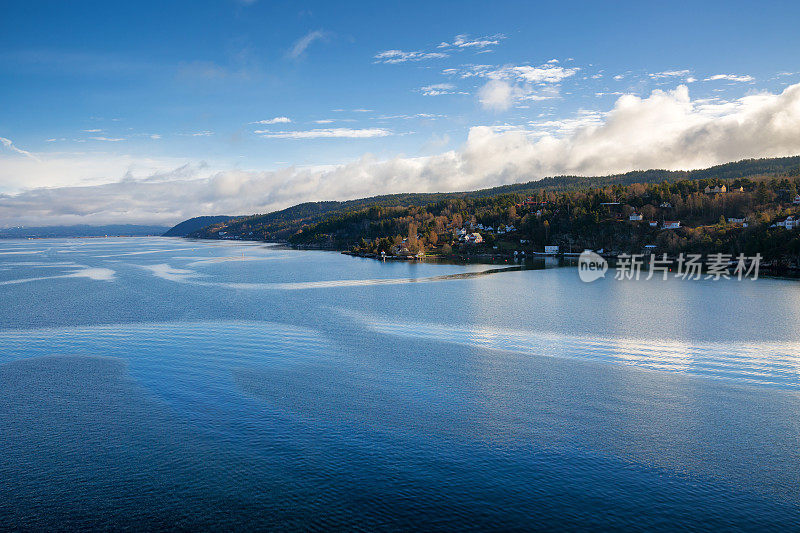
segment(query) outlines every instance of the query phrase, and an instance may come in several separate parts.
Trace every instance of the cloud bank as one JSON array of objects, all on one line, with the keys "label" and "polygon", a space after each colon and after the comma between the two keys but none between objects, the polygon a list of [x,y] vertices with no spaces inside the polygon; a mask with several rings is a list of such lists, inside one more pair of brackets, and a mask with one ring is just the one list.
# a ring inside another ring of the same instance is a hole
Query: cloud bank
[{"label": "cloud bank", "polygon": [[[685,84],[671,91],[655,90],[646,98],[623,94],[610,110],[559,127],[558,121],[551,121],[545,126],[530,123],[501,132],[487,126],[473,126],[461,148],[426,157],[402,157],[380,160],[370,155],[340,166],[283,169],[276,171],[215,171],[201,165],[183,165],[177,173],[163,172],[156,177],[123,179],[112,183],[74,187],[35,188],[16,194],[0,195],[0,224],[91,223],[126,222],[171,223],[196,215],[227,213],[238,214],[263,213],[308,200],[345,199],[394,192],[464,190],[530,180],[557,174],[595,175],[651,168],[684,169],[698,168],[743,158],[793,155],[800,154],[800,83],[777,94],[762,92],[731,101],[692,100]],[[17,175],[36,175],[47,162],[44,154],[37,154],[42,163],[20,153],[8,151],[0,157],[0,184],[14,178],[4,173],[6,159],[15,158]]]}]

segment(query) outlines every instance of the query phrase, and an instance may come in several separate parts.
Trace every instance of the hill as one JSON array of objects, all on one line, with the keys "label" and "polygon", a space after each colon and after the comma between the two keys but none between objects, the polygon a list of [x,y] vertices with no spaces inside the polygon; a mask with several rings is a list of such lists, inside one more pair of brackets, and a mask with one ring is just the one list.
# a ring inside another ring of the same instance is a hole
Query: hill
[{"label": "hill", "polygon": [[[800,156],[779,158],[749,159],[691,171],[645,170],[599,177],[559,176],[523,183],[505,185],[476,191],[445,193],[408,193],[378,196],[339,202],[335,201],[308,202],[270,213],[253,215],[215,223],[192,232],[189,236],[199,238],[231,238],[291,243],[306,246],[347,249],[363,238],[372,238],[379,233],[397,229],[390,219],[403,218],[398,215],[403,209],[418,208],[449,202],[462,202],[464,209],[455,209],[467,220],[476,215],[479,205],[496,204],[497,208],[515,203],[530,196],[571,191],[601,189],[616,186],[646,185],[687,181],[718,180],[727,181],[746,178],[795,174],[800,170]],[[340,226],[350,220],[349,224],[366,224],[370,216],[382,218],[383,229],[364,231],[354,227],[345,230]]]},{"label": "hill", "polygon": [[221,215],[216,216],[199,216],[183,221],[164,232],[162,236],[173,237],[185,237],[192,233],[205,227],[225,222],[236,217]]}]

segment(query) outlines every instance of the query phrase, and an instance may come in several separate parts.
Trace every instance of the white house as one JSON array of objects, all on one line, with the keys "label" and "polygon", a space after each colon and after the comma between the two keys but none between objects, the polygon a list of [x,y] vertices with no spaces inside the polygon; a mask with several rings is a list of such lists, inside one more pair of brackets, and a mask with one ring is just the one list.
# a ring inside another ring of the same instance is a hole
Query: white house
[{"label": "white house", "polygon": [[800,194],[799,194],[795,196],[792,203],[795,205],[800,205]]},{"label": "white house", "polygon": [[680,222],[681,221],[664,221],[663,226],[662,224],[662,229],[677,229],[681,227]]},{"label": "white house", "polygon": [[470,233],[467,238],[467,242],[474,244],[479,244],[483,242],[483,240],[482,236],[478,233]]},{"label": "white house", "polygon": [[720,188],[720,186],[716,186],[712,187],[708,186],[705,187],[704,192],[707,194],[713,194],[726,193],[727,189],[726,185],[722,185]]},{"label": "white house", "polygon": [[639,213],[635,213],[635,212],[629,216],[629,220],[632,221],[642,221],[643,219],[643,215]]},{"label": "white house", "polygon": [[554,255],[559,253],[559,246],[555,245],[546,245],[544,248],[544,253],[546,254],[550,254]]},{"label": "white house", "polygon": [[792,216],[788,216],[785,220],[777,222],[775,226],[787,228],[788,230],[800,228],[800,219],[796,219]]},{"label": "white house", "polygon": [[729,217],[728,219],[727,217],[727,222],[731,224],[736,224],[743,223],[746,221],[746,217],[738,218]]},{"label": "white house", "polygon": [[654,228],[658,226],[658,221],[654,221],[650,220],[652,221],[648,221],[649,226]]}]

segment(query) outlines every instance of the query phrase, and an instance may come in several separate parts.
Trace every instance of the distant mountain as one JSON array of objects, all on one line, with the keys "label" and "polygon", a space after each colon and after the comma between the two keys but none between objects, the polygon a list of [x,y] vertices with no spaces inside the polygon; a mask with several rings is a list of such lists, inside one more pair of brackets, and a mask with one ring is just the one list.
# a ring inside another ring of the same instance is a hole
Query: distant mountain
[{"label": "distant mountain", "polygon": [[168,227],[161,226],[121,224],[96,226],[86,225],[52,226],[36,227],[17,227],[0,229],[0,238],[56,238],[79,237],[126,236],[150,236],[161,235]]},{"label": "distant mountain", "polygon": [[192,218],[181,222],[163,233],[163,236],[174,237],[185,237],[192,233],[208,226],[226,222],[236,217],[221,215],[216,216],[201,216]]}]

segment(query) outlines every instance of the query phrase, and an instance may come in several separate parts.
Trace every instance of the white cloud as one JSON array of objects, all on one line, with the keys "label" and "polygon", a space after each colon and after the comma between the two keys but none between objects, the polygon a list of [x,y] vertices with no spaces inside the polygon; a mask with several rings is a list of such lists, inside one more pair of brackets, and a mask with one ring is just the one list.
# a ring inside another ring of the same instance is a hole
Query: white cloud
[{"label": "white cloud", "polygon": [[454,94],[455,85],[448,83],[441,83],[421,87],[419,90],[423,95],[430,96],[445,95],[450,94]]},{"label": "white cloud", "polygon": [[290,131],[272,132],[268,130],[257,130],[255,133],[267,138],[300,139],[335,138],[365,138],[384,137],[392,134],[389,130],[378,128],[353,129],[349,128],[332,128],[328,129],[316,129],[300,131]]},{"label": "white cloud", "polygon": [[317,119],[319,120],[315,120],[314,123],[321,124],[327,124],[335,122],[333,119]]},{"label": "white cloud", "polygon": [[469,65],[462,69],[443,69],[443,74],[450,75],[457,74],[464,78],[479,77],[498,80],[512,80],[525,83],[546,84],[555,84],[575,75],[580,68],[565,68],[555,64],[546,63],[537,67],[526,65],[507,65],[500,67],[489,65]]},{"label": "white cloud", "polygon": [[99,133],[103,131],[102,129],[83,129],[85,130],[81,130],[85,133]]},{"label": "white cloud", "polygon": [[[587,110],[570,118],[497,128],[475,125],[460,148],[424,157],[398,157],[381,160],[369,155],[344,165],[303,168],[290,167],[276,171],[215,170],[176,163],[173,173],[163,171],[158,179],[126,179],[100,185],[53,187],[55,183],[78,182],[78,176],[93,176],[105,168],[105,180],[112,181],[114,165],[130,165],[130,158],[118,161],[86,155],[67,158],[35,154],[43,159],[41,163],[15,152],[0,154],[0,185],[12,183],[18,188],[50,186],[0,196],[0,224],[99,223],[116,221],[169,223],[202,214],[267,212],[304,201],[354,198],[394,192],[467,190],[561,174],[594,175],[649,168],[690,169],[751,157],[768,157],[800,154],[800,83],[777,94],[763,92],[728,101],[717,99],[692,100],[685,85],[671,91],[653,91],[647,98],[623,94],[609,110]],[[18,176],[27,176],[23,185]]]},{"label": "white cloud", "polygon": [[705,81],[709,81],[724,80],[738,82],[747,82],[754,81],[753,77],[749,75],[720,74],[718,74],[705,78],[704,82]]},{"label": "white cloud", "polygon": [[20,154],[35,160],[38,160],[36,156],[29,152],[25,150],[18,148],[9,138],[0,137],[0,144],[4,146],[8,149],[15,153]]},{"label": "white cloud", "polygon": [[447,48],[451,47],[458,48],[484,48],[490,46],[499,44],[499,41],[505,38],[501,33],[490,37],[484,37],[472,39],[466,34],[459,34],[461,35],[456,35],[452,43],[444,42],[440,43],[439,48]]},{"label": "white cloud", "polygon": [[498,111],[504,111],[510,108],[513,102],[513,87],[507,82],[499,80],[490,80],[479,90],[478,95],[479,100],[483,108]]},{"label": "white cloud", "polygon": [[319,29],[308,33],[304,36],[296,41],[286,55],[292,59],[297,59],[304,54],[304,53],[313,42],[322,39],[326,38],[327,34]]},{"label": "white cloud", "polygon": [[285,123],[290,123],[293,121],[289,118],[284,116],[280,116],[270,119],[262,120],[249,123],[251,124],[258,124],[267,125]]},{"label": "white cloud", "polygon": [[688,70],[672,70],[670,71],[665,71],[654,73],[649,73],[648,75],[650,78],[657,79],[680,77],[688,76],[691,72]]},{"label": "white cloud", "polygon": [[432,59],[439,59],[449,57],[447,53],[413,51],[407,52],[395,49],[393,50],[387,50],[379,53],[374,56],[378,63],[394,64],[412,61],[414,62]]},{"label": "white cloud", "polygon": [[89,137],[89,139],[98,141],[109,142],[119,142],[127,140],[124,138],[112,138],[101,136],[91,136],[93,137]]}]

